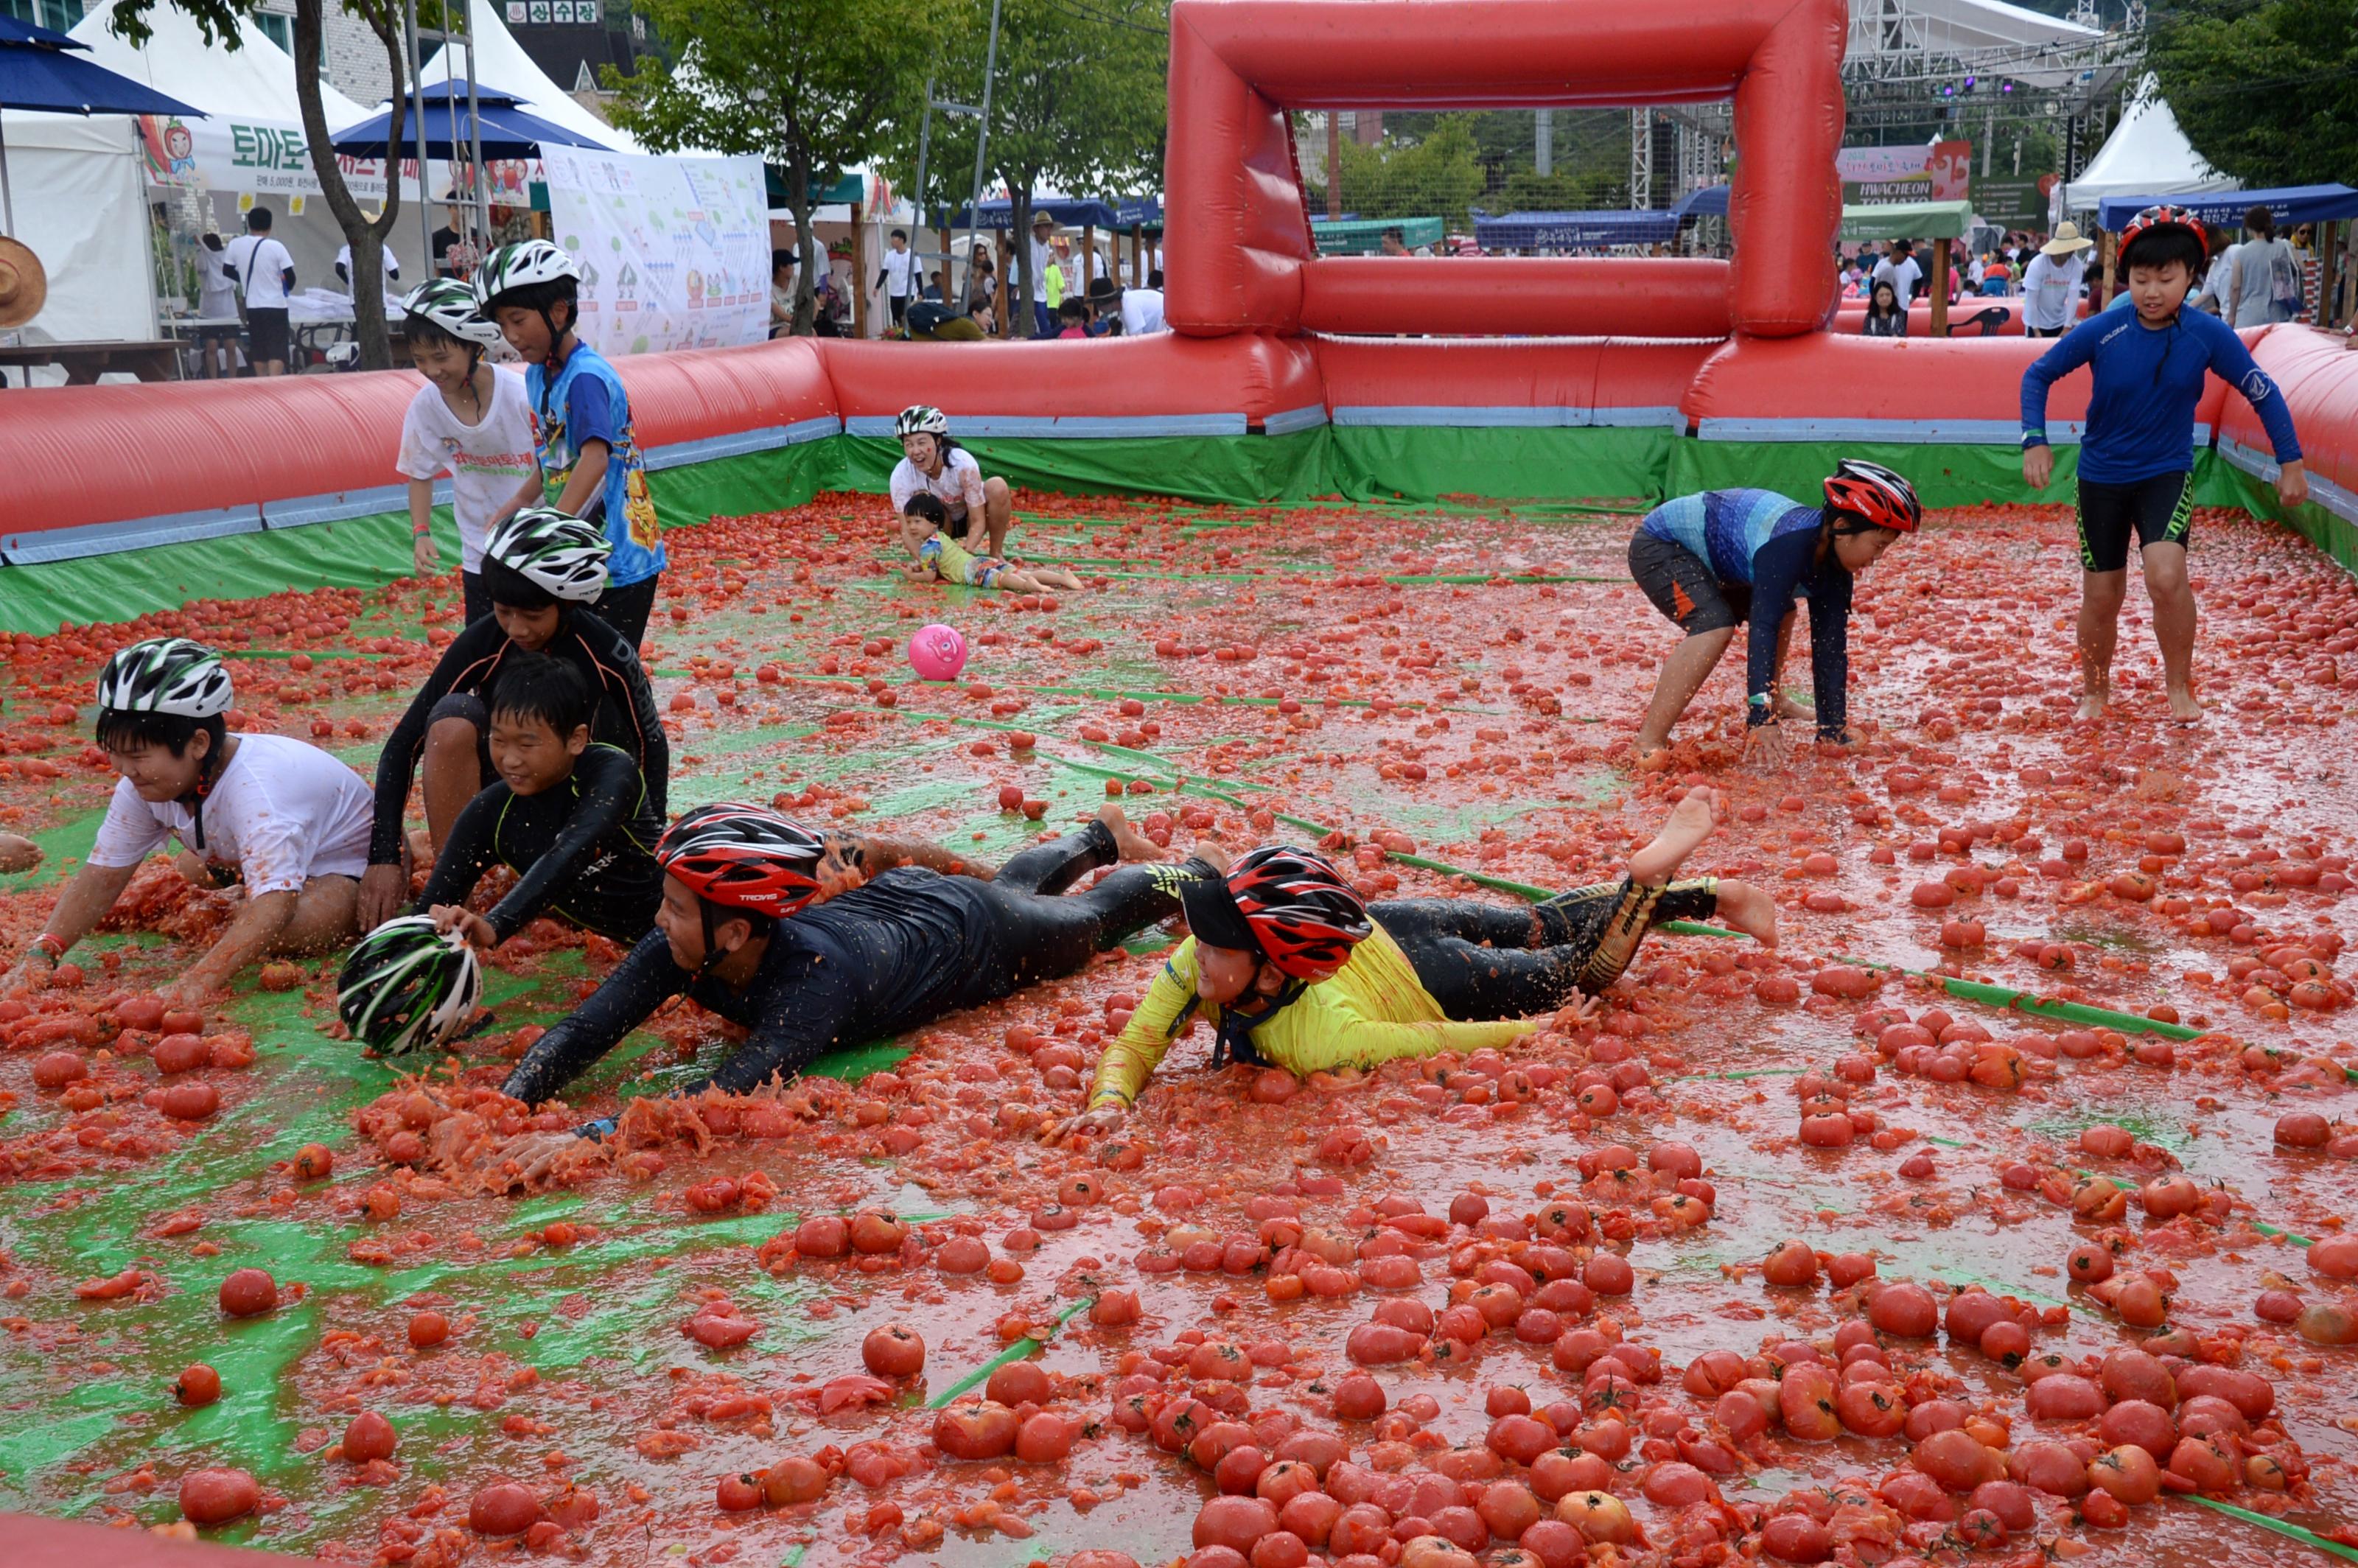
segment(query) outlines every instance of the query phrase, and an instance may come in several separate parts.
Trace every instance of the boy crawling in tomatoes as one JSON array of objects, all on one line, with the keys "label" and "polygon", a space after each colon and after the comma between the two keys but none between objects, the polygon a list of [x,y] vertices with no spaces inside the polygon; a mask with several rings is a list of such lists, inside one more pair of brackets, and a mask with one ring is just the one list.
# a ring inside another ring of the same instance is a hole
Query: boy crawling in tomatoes
[{"label": "boy crawling in tomatoes", "polygon": [[1701,790],[1687,795],[1656,839],[1632,856],[1621,882],[1575,890],[1525,910],[1464,900],[1397,901],[1369,906],[1316,850],[1270,845],[1240,856],[1223,878],[1191,881],[1181,892],[1192,935],[1175,950],[1120,1037],[1103,1053],[1088,1108],[1065,1131],[1108,1131],[1119,1125],[1175,1037],[1200,1012],[1217,1031],[1212,1061],[1273,1064],[1297,1075],[1503,1044],[1541,1029],[1545,1016],[1567,1008],[1583,1020],[1631,960],[1646,931],[1664,920],[1714,917],[1772,947],[1777,935],[1773,903],[1764,889],[1730,879],[1671,880],[1712,829],[1724,798]]}]

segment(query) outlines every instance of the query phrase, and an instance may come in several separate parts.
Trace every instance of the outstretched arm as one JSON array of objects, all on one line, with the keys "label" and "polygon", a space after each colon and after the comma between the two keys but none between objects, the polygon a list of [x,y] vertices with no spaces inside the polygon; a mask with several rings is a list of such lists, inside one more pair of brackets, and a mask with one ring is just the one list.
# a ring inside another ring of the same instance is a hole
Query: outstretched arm
[{"label": "outstretched arm", "polygon": [[166,1000],[196,1002],[224,989],[235,973],[270,950],[294,914],[300,894],[298,889],[282,889],[246,899],[219,940],[177,983],[161,990]]},{"label": "outstretched arm", "polygon": [[652,931],[633,947],[601,986],[532,1046],[503,1084],[503,1093],[532,1105],[555,1096],[559,1089],[606,1054],[665,1000],[686,989],[691,978],[673,961],[667,941],[660,931]]},{"label": "outstretched arm", "polygon": [[929,840],[892,835],[854,834],[837,837],[831,844],[826,866],[829,871],[839,867],[855,872],[862,881],[900,866],[914,865],[946,875],[959,875],[988,881],[995,876],[997,868]]},{"label": "outstretched arm", "polygon": [[41,934],[54,939],[32,948],[0,981],[0,995],[22,986],[42,984],[66,954],[100,922],[135,874],[138,866],[105,866],[85,863],[59,899]]}]

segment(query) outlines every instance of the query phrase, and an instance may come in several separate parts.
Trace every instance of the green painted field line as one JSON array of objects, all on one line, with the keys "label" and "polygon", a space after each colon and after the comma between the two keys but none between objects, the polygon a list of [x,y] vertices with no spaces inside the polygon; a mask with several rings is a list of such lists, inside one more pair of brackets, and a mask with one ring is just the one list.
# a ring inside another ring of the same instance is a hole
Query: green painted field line
[{"label": "green painted field line", "polygon": [[1672,1082],[1711,1081],[1741,1081],[1758,1077],[1776,1076],[1798,1076],[1812,1070],[1806,1067],[1765,1067],[1724,1072],[1684,1075],[1669,1080]]},{"label": "green painted field line", "polygon": [[2179,1495],[2179,1500],[2197,1505],[2270,1531],[2344,1561],[2358,1563],[2358,1551],[2323,1537],[2303,1527],[2231,1504],[2195,1495]]},{"label": "green painted field line", "polygon": [[2200,1038],[2203,1031],[2112,1010],[2079,1003],[2044,1000],[2015,988],[1956,979],[1861,957],[1836,955],[1837,960],[1888,973],[1898,973],[1936,982],[1952,998],[2056,1021],[2105,1025],[2127,1033],[2151,1033],[2178,1042]]},{"label": "green painted field line", "polygon": [[[1027,1336],[1011,1343],[990,1359],[926,1403],[926,1409],[942,1409],[966,1392],[984,1382],[1001,1367],[1027,1357],[1041,1348],[1045,1342]],[[1056,1317],[1060,1327],[1076,1314],[1093,1305],[1098,1298],[1094,1292],[1078,1300]]]}]

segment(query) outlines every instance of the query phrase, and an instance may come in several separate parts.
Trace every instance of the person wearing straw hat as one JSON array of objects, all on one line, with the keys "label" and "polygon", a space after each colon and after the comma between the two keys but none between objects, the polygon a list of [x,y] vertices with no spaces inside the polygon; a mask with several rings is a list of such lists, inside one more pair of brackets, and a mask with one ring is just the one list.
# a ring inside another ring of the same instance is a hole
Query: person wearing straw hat
[{"label": "person wearing straw hat", "polygon": [[1053,245],[1056,226],[1055,219],[1046,211],[1036,211],[1033,219],[1031,246],[1032,294],[1034,320],[1033,337],[1044,340],[1055,337],[1057,330],[1052,307],[1061,299],[1061,289],[1056,299],[1052,299],[1048,274],[1055,260]]},{"label": "person wearing straw hat", "polygon": [[37,255],[24,243],[11,236],[0,235],[0,330],[24,326],[38,316],[46,302],[47,287],[45,269]]},{"label": "person wearing straw hat", "polygon": [[2054,234],[2028,265],[2023,277],[2025,323],[2028,336],[2038,338],[2058,338],[2072,325],[2089,252],[2095,242],[2082,237],[2073,222],[2061,222]]}]

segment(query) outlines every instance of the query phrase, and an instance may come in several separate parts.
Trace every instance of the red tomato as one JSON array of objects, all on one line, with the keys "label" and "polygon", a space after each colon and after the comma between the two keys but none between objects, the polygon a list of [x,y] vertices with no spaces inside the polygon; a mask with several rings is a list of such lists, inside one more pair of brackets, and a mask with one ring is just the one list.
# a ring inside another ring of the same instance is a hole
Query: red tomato
[{"label": "red tomato", "polygon": [[341,1444],[342,1458],[349,1463],[362,1464],[374,1460],[390,1459],[397,1448],[398,1437],[393,1423],[380,1412],[364,1411],[349,1422]]},{"label": "red tomato", "polygon": [[816,1500],[826,1493],[831,1478],[827,1471],[812,1458],[795,1456],[773,1464],[763,1474],[763,1489],[764,1499],[771,1507],[782,1507]]},{"label": "red tomato", "polygon": [[259,1268],[248,1268],[235,1271],[224,1279],[218,1293],[221,1311],[232,1316],[251,1316],[270,1311],[279,1303],[277,1288],[271,1275]]},{"label": "red tomato", "polygon": [[871,1331],[864,1338],[862,1346],[863,1363],[871,1373],[883,1378],[912,1377],[923,1369],[925,1358],[925,1345],[920,1336],[903,1325],[892,1323]]},{"label": "red tomato", "polygon": [[173,1386],[173,1394],[180,1404],[193,1408],[208,1405],[219,1400],[222,1390],[222,1381],[216,1370],[209,1365],[199,1363],[186,1368]]},{"label": "red tomato", "polygon": [[178,1503],[184,1518],[199,1526],[215,1525],[237,1519],[254,1510],[259,1505],[259,1487],[254,1477],[244,1470],[233,1468],[209,1468],[194,1471],[183,1477],[178,1489]]},{"label": "red tomato", "polygon": [[449,1337],[449,1326],[442,1313],[427,1310],[414,1314],[408,1325],[407,1336],[414,1348],[422,1349],[430,1348],[442,1343]]},{"label": "red tomato", "polygon": [[798,1256],[818,1259],[842,1258],[849,1249],[849,1227],[844,1219],[836,1216],[819,1216],[805,1220],[797,1227],[794,1239],[795,1249]]},{"label": "red tomato", "polygon": [[1258,1541],[1278,1530],[1278,1509],[1260,1498],[1225,1496],[1206,1501],[1195,1519],[1192,1534],[1193,1543],[1198,1549],[1224,1546],[1239,1552],[1249,1552]]},{"label": "red tomato", "polygon": [[932,1433],[936,1446],[951,1458],[965,1460],[1001,1458],[1013,1450],[1019,1424],[1012,1411],[992,1400],[962,1401],[940,1411]]},{"label": "red tomato", "polygon": [[531,1489],[515,1482],[495,1482],[480,1488],[471,1500],[468,1519],[470,1527],[482,1536],[499,1537],[521,1535],[543,1516],[540,1503]]}]

